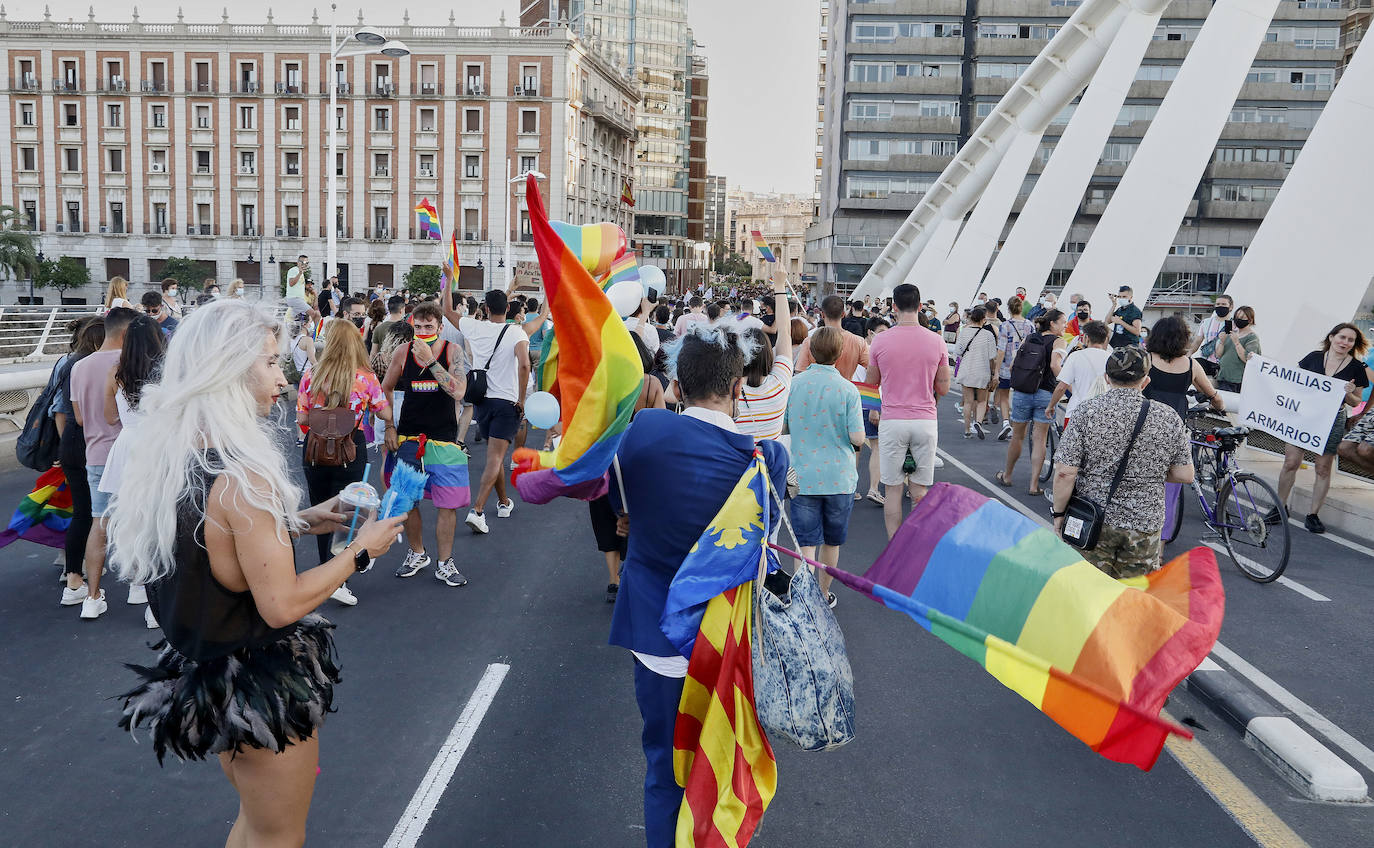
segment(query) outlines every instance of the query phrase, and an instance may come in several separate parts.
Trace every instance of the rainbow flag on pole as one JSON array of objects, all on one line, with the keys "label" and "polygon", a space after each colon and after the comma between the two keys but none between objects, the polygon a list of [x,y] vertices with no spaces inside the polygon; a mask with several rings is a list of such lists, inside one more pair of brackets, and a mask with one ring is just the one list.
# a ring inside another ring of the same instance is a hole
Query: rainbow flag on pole
[{"label": "rainbow flag on pole", "polygon": [[1194,548],[1146,577],[1118,582],[1097,569],[1050,530],[994,500],[953,484],[939,483],[918,504],[874,565],[861,577],[833,568],[825,569],[844,584],[893,609],[907,613],[929,631],[970,658],[1096,752],[1109,759],[1151,769],[1170,733],[1191,738],[1189,731],[1159,717],[1168,693],[1202,662],[1218,639],[1226,601],[1214,555],[1206,548]]},{"label": "rainbow flag on pole", "polygon": [[443,238],[437,210],[428,199],[424,197],[414,209],[418,219],[421,238],[439,240]]},{"label": "rainbow flag on pole", "polygon": [[865,412],[881,410],[881,401],[880,390],[878,385],[855,381],[854,384],[859,391],[862,408]]},{"label": "rainbow flag on pole", "polygon": [[0,532],[0,548],[18,539],[23,539],[51,547],[62,548],[65,542],[65,536],[73,515],[71,496],[62,468],[54,467],[42,473],[37,479],[34,489],[20,503],[6,529]]},{"label": "rainbow flag on pole", "polygon": [[754,229],[752,232],[752,238],[756,247],[764,261],[772,263],[777,262],[776,257],[771,248],[763,236],[760,230]]},{"label": "rainbow flag on pole", "polygon": [[575,487],[600,483],[612,461],[631,416],[643,382],[642,364],[628,330],[578,255],[558,236],[548,219],[534,176],[528,178],[526,194],[533,236],[558,345],[556,370],[541,367],[540,378],[560,400],[563,437],[554,452],[537,452],[526,449],[517,452],[516,484],[526,502],[545,503]]}]

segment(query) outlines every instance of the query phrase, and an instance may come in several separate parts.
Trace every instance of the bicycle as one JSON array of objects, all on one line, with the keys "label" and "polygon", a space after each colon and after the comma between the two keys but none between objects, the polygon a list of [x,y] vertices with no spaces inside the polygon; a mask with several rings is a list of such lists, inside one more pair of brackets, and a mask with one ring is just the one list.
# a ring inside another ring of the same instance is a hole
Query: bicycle
[{"label": "bicycle", "polygon": [[1053,475],[1055,455],[1064,432],[1064,427],[1061,423],[1063,410],[1067,407],[1062,402],[1057,409],[1055,419],[1051,422],[1047,435],[1047,440],[1045,454],[1039,474],[1039,479],[1043,489],[1045,484],[1049,482]]},{"label": "bicycle", "polygon": [[[1221,541],[1227,554],[1242,573],[1254,582],[1267,583],[1279,579],[1288,564],[1291,542],[1286,512],[1273,487],[1258,477],[1240,468],[1233,455],[1251,432],[1245,427],[1199,428],[1199,419],[1211,409],[1208,404],[1190,407],[1186,422],[1189,426],[1195,472],[1192,488],[1204,513],[1204,523]],[[1173,541],[1181,525],[1185,501],[1180,487],[1172,532],[1165,541]],[[1211,488],[1213,500],[1209,503],[1203,487]]]}]

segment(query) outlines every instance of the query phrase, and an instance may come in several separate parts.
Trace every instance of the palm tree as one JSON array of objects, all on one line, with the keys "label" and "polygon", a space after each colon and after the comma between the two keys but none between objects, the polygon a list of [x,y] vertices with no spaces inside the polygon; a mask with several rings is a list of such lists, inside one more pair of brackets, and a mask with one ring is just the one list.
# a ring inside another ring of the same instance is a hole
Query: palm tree
[{"label": "palm tree", "polygon": [[0,269],[15,280],[25,277],[30,277],[37,272],[39,263],[33,237],[27,229],[27,217],[14,207],[0,204]]}]

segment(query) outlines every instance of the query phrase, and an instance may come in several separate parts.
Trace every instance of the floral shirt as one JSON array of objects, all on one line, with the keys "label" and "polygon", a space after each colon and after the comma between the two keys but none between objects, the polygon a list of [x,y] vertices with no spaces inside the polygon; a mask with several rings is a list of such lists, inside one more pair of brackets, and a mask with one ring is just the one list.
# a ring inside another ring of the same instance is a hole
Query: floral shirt
[{"label": "floral shirt", "polygon": [[[369,410],[379,414],[389,411],[390,403],[382,391],[376,376],[369,370],[359,370],[355,375],[353,385],[349,393],[348,406],[354,411],[356,426],[361,427]],[[311,386],[313,369],[307,368],[302,376],[297,399],[297,413],[308,413],[310,409],[325,408],[326,399],[322,394],[317,397]]]},{"label": "floral shirt", "polygon": [[999,379],[1009,380],[1011,375],[1011,367],[1021,346],[1026,338],[1036,333],[1035,325],[1030,321],[1020,317],[1015,317],[1002,323],[999,332],[999,348],[1004,355],[999,370]]},{"label": "floral shirt", "polygon": [[1171,407],[1157,401],[1150,401],[1150,410],[1140,433],[1133,443],[1123,479],[1112,502],[1106,502],[1112,480],[1135,426],[1144,397],[1139,391],[1127,388],[1113,388],[1103,394],[1082,402],[1074,411],[1055,456],[1056,462],[1079,469],[1075,488],[1077,493],[1105,506],[1105,524],[1117,529],[1156,533],[1162,531],[1165,515],[1165,477],[1171,467],[1191,465],[1190,443],[1183,421]]}]

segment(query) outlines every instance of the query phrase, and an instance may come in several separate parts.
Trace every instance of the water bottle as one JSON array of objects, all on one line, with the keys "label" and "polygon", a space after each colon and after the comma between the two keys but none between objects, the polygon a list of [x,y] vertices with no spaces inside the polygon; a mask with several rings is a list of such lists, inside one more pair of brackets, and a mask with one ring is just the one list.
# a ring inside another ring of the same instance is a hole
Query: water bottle
[{"label": "water bottle", "polygon": [[338,556],[356,537],[358,527],[375,518],[380,504],[380,498],[376,489],[368,483],[358,482],[348,485],[339,495],[339,511],[347,517],[346,522],[334,531],[331,541],[331,553]]}]

